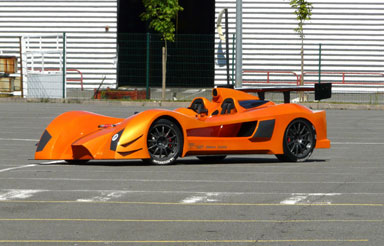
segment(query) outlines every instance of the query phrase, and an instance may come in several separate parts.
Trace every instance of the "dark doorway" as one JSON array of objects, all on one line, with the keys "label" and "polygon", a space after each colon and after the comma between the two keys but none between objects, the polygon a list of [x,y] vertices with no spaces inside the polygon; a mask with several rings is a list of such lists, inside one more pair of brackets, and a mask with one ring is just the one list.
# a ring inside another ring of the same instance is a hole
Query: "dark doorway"
[{"label": "dark doorway", "polygon": [[145,10],[141,0],[119,0],[118,9],[118,33],[146,33],[147,31],[146,23],[141,20],[139,16]]},{"label": "dark doorway", "polygon": [[184,8],[184,11],[180,12],[178,20],[177,33],[182,34],[208,34],[213,35],[215,30],[215,0],[179,0],[179,4]]},{"label": "dark doorway", "polygon": [[[179,4],[185,9],[179,15],[176,21],[176,37],[174,43],[168,43],[167,80],[167,87],[212,87],[214,83],[214,41],[215,19],[215,5],[214,0],[179,0]],[[148,76],[150,87],[158,87],[161,85],[161,49],[163,42],[158,34],[148,29],[147,23],[143,22],[140,18],[140,14],[145,11],[141,0],[119,0],[118,11],[118,54],[119,58],[118,69],[118,86],[126,86],[145,87],[145,82]],[[147,74],[147,52],[149,50],[149,71]]]}]

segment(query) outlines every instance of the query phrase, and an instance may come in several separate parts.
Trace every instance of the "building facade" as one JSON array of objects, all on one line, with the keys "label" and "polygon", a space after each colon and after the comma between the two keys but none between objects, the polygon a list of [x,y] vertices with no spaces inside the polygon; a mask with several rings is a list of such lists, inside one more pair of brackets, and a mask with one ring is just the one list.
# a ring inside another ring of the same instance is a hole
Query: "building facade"
[{"label": "building facade", "polygon": [[[384,37],[384,1],[380,0],[363,1],[359,0],[308,0],[313,4],[312,17],[304,27],[305,38],[304,43],[305,50],[304,55],[305,61],[303,70],[307,73],[304,77],[306,82],[318,82],[319,60],[319,44],[321,44],[321,61],[322,81],[345,83],[371,83],[384,82],[384,47],[383,43]],[[301,41],[299,36],[294,30],[297,26],[296,14],[289,4],[290,0],[243,0],[243,72],[243,81],[251,85],[260,82],[267,82],[269,73],[269,82],[287,82],[294,83],[300,75],[300,67],[301,63],[300,54]],[[229,12],[230,58],[232,58],[232,42],[235,31],[236,5],[236,0],[216,0],[216,19],[221,9],[228,8]],[[226,66],[221,66],[217,55],[215,69],[215,84],[226,84]],[[220,50],[220,42],[217,33],[215,40],[216,50]],[[230,59],[230,75],[232,79],[232,59]]]},{"label": "building facade", "polygon": [[[26,35],[46,35],[54,33],[67,33],[67,69],[78,69],[82,75],[85,88],[97,88],[104,78],[104,85],[113,88],[119,85],[119,52],[118,41],[119,19],[120,0],[0,0],[0,55],[12,55],[19,56],[19,37]],[[340,82],[374,83],[383,81],[384,55],[384,2],[380,0],[372,0],[365,2],[358,0],[313,0],[312,19],[305,26],[305,72],[305,80],[309,82],[317,80],[319,68],[319,43],[322,48],[321,68],[323,81]],[[253,84],[262,82],[295,83],[300,75],[300,38],[294,30],[298,23],[288,0],[243,0],[243,83]],[[214,52],[212,63],[214,85],[226,84],[227,74],[226,63],[222,61],[225,56],[225,44],[220,42],[214,26],[214,21],[205,22],[213,29],[212,48]],[[203,18],[216,18],[222,9],[229,8],[229,57],[230,77],[233,81],[233,41],[235,30],[236,0],[214,0],[214,16],[207,15]],[[184,25],[199,18],[199,12],[195,10],[185,16]],[[78,82],[68,81],[69,86],[78,87]],[[77,74],[68,74],[68,78],[76,78]],[[196,9],[201,9],[202,2],[197,3]],[[189,33],[186,28],[183,34]],[[194,28],[203,25],[199,23]],[[129,0],[139,2],[141,0]]]}]

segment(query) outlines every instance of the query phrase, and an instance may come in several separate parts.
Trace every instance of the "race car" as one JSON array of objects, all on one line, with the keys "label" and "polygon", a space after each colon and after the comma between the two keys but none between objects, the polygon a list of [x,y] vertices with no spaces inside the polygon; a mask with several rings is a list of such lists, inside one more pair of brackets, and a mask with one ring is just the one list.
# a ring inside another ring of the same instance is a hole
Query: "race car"
[{"label": "race car", "polygon": [[110,160],[141,159],[152,164],[162,165],[173,164],[179,157],[196,156],[203,161],[220,161],[230,154],[274,154],[280,161],[295,162],[301,162],[308,159],[315,148],[330,148],[330,141],[327,137],[326,111],[313,111],[302,105],[289,103],[289,90],[279,90],[284,92],[285,103],[277,104],[264,99],[264,92],[269,90],[258,90],[259,96],[240,90],[228,88],[213,88],[212,93],[212,100],[202,97],[198,97],[193,100],[188,108],[179,108],[174,110],[158,109],[147,110],[133,115],[127,118],[115,118],[82,111],[74,111],[63,113],[52,121],[43,132],[35,153],[35,160],[65,160],[69,162],[85,162],[91,160]]}]

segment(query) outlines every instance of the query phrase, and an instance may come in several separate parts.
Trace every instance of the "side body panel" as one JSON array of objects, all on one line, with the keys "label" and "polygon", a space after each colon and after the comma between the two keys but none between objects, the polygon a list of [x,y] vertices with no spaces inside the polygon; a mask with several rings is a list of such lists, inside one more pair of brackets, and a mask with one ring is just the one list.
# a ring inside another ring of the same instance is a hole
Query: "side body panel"
[{"label": "side body panel", "polygon": [[[189,149],[187,154],[191,155],[206,154],[211,154],[250,153],[283,154],[283,147],[282,140],[286,129],[289,123],[295,119],[300,118],[306,119],[313,125],[317,135],[317,139],[316,148],[330,148],[330,142],[326,137],[326,128],[325,111],[320,111],[315,113],[303,106],[294,104],[279,104],[281,105],[270,106],[258,109],[250,110],[244,112],[240,114],[221,116],[213,116],[206,119],[207,125],[211,125],[219,126],[218,132],[209,134],[203,131],[199,134],[195,132],[187,131],[187,136],[189,144]],[[256,122],[256,126],[251,135],[246,137],[239,137],[235,134],[240,130],[236,126],[246,122]],[[272,131],[272,135],[259,135],[260,131],[262,132],[267,130],[268,132]],[[261,130],[264,122],[270,125],[269,129],[265,128]],[[231,130],[225,129],[230,127]],[[221,134],[226,131],[228,133]]]}]

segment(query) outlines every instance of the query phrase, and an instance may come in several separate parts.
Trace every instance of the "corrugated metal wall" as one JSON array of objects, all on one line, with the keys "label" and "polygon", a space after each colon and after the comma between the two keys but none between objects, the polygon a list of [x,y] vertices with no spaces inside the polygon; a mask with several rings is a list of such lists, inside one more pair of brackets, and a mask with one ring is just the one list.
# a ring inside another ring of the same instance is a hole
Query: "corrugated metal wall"
[{"label": "corrugated metal wall", "polygon": [[[117,0],[11,0],[0,0],[0,54],[7,55],[14,55],[19,56],[19,36],[26,35],[46,35],[54,33],[67,33],[67,69],[77,69],[83,74],[85,87],[97,87],[105,75],[106,77],[104,84],[114,88],[116,84],[117,50]],[[80,78],[75,73],[69,73],[68,78]],[[79,82],[69,82],[70,87],[79,86]],[[107,25],[109,29],[106,31]]]},{"label": "corrugated metal wall", "polygon": [[[97,87],[103,77],[108,76],[104,83],[112,87],[116,85],[117,69],[117,0],[0,0],[0,54],[9,55],[18,55],[19,50],[18,37],[22,35],[38,35],[67,32],[67,68],[80,70],[83,74],[86,87]],[[314,7],[312,19],[305,27],[305,71],[314,72],[318,70],[318,44],[322,43],[322,71],[341,73],[336,75],[322,75],[323,81],[342,82],[342,72],[369,74],[345,74],[345,82],[383,82],[383,77],[376,73],[384,73],[384,2],[380,0],[370,0],[366,2],[359,0],[317,0],[312,2]],[[270,74],[270,81],[282,82],[287,81],[292,82],[296,81],[295,73],[300,74],[300,37],[292,30],[298,25],[288,0],[243,0],[243,70],[249,70],[294,72],[290,74]],[[216,0],[216,17],[221,9],[229,7],[230,41],[235,30],[235,10],[236,0]],[[226,67],[221,65],[217,58],[221,55],[216,53],[215,84],[223,84],[226,80]],[[244,81],[267,81],[266,72],[256,74],[244,74]],[[315,81],[318,75],[306,76],[306,81]],[[219,39],[216,35],[216,51],[219,50]],[[106,25],[110,29],[106,33]]]},{"label": "corrugated metal wall", "polygon": [[[338,74],[322,74],[322,81],[342,82],[342,76],[341,72],[345,72],[345,82],[369,83],[384,82],[384,78],[381,74],[384,70],[384,0],[371,0],[367,1],[357,0],[309,0],[313,5],[312,20],[305,25],[305,72],[318,72],[318,53],[319,44],[322,43],[322,72],[334,72]],[[289,0],[243,0],[243,70],[273,71],[289,71],[300,75],[300,40],[298,35],[294,30],[297,25],[296,17],[289,5]],[[230,42],[235,29],[236,0],[216,0],[216,19],[222,8],[229,8]],[[292,74],[276,74],[270,73],[270,80],[275,82],[296,81],[296,76]],[[220,67],[216,62],[215,84],[221,84],[226,83],[226,75],[225,66]],[[250,81],[262,82],[267,80],[267,73],[251,74],[245,73],[243,77],[245,82]],[[305,76],[306,81],[317,81],[317,74]],[[216,34],[216,51],[219,47],[219,39]],[[347,74],[349,73],[363,73],[361,74]]]}]

